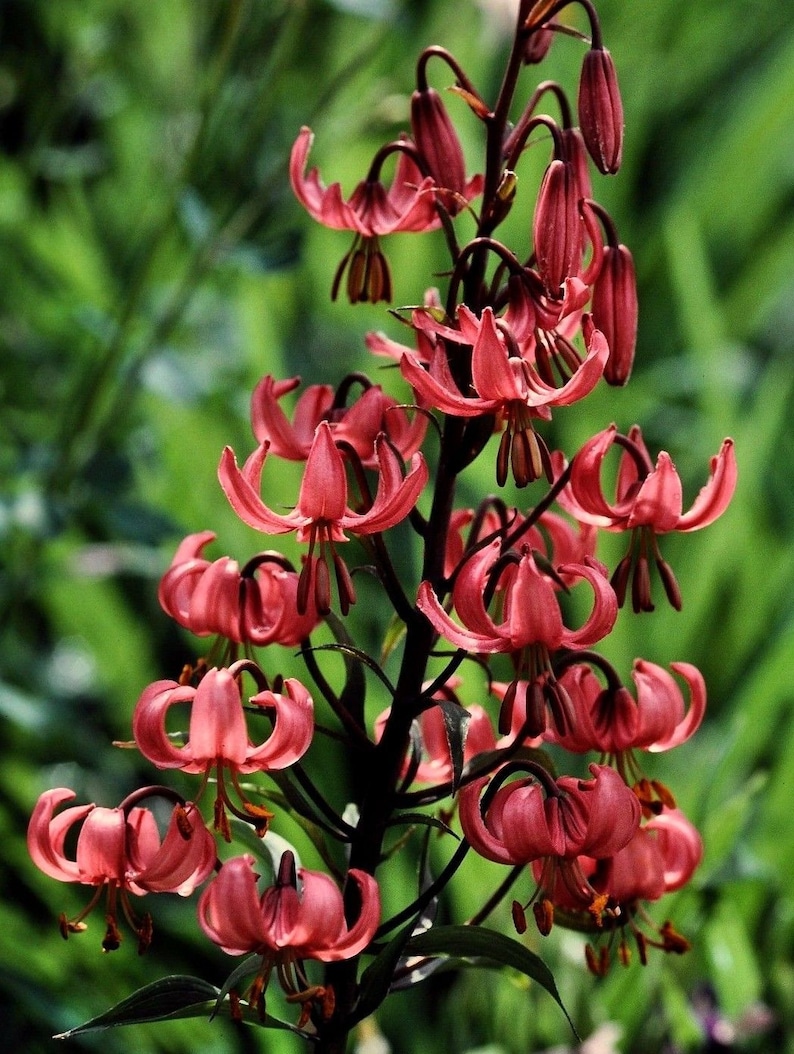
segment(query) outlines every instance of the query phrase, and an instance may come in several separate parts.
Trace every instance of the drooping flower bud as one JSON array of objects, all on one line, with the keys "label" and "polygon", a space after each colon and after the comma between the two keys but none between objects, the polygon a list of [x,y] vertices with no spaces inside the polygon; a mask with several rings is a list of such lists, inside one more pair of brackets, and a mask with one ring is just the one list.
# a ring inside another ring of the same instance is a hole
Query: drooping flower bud
[{"label": "drooping flower bud", "polygon": [[525,65],[538,64],[544,60],[550,49],[554,35],[551,29],[544,27],[535,30],[526,37],[523,49],[522,60]]},{"label": "drooping flower bud", "polygon": [[602,266],[593,286],[592,313],[594,324],[605,336],[611,352],[604,371],[604,378],[611,386],[622,386],[627,383],[632,369],[636,345],[638,314],[638,305],[635,270],[632,255],[625,245],[607,245],[604,249]]},{"label": "drooping flower bud", "polygon": [[614,63],[608,50],[594,47],[586,53],[583,63],[579,87],[578,102],[579,123],[589,152],[600,172],[613,175],[620,168],[624,120],[622,103]]},{"label": "drooping flower bud", "polygon": [[414,92],[411,99],[411,123],[413,135],[417,146],[437,187],[438,197],[450,215],[456,215],[466,203],[466,179],[465,162],[461,145],[455,129],[438,92],[429,87]]},{"label": "drooping flower bud", "polygon": [[533,237],[537,267],[549,295],[557,297],[565,280],[576,275],[580,267],[582,251],[582,222],[578,208],[579,194],[579,184],[575,169],[570,162],[555,158],[548,166],[541,185],[535,209],[533,225]]}]

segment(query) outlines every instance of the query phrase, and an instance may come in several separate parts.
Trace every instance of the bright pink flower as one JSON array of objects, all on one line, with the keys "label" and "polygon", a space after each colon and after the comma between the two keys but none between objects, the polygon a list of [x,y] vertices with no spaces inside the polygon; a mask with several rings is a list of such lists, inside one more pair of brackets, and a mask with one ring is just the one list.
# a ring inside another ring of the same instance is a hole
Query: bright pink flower
[{"label": "bright pink flower", "polygon": [[595,888],[609,896],[612,901],[625,905],[641,900],[655,901],[665,894],[679,889],[688,883],[702,859],[703,847],[699,832],[678,809],[664,809],[659,815],[654,817],[638,829],[628,844],[611,858],[600,862],[590,880]]},{"label": "bright pink flower", "polygon": [[638,527],[650,527],[655,533],[695,531],[709,525],[725,511],[733,495],[738,477],[733,440],[724,440],[719,453],[711,459],[710,478],[687,513],[682,512],[682,484],[669,454],[660,452],[654,469],[638,427],[632,428],[629,438],[639,456],[624,450],[621,459],[616,498],[611,504],[604,496],[601,481],[601,470],[604,459],[616,440],[617,428],[612,425],[588,441],[577,454],[572,465],[570,488],[560,501],[577,520],[615,531],[628,530]]},{"label": "bright pink flower", "polygon": [[279,399],[299,386],[299,378],[279,381],[268,375],[257,384],[252,396],[252,423],[255,436],[259,444],[269,442],[269,453],[290,460],[306,460],[311,450],[317,426],[323,421],[329,421],[335,443],[350,446],[367,468],[377,468],[375,449],[377,436],[384,433],[395,450],[407,461],[420,449],[427,428],[427,417],[420,413],[409,418],[406,410],[374,385],[366,388],[350,407],[336,404],[336,394],[329,385],[312,385],[302,393],[296,403],[292,425],[281,408]]},{"label": "bright pink flower", "polygon": [[601,639],[611,631],[617,616],[617,608],[614,593],[600,570],[590,564],[564,565],[557,569],[560,574],[587,581],[593,590],[594,602],[590,615],[580,628],[571,630],[564,626],[555,588],[551,581],[539,571],[532,553],[525,548],[505,587],[503,605],[503,620],[497,624],[487,612],[485,597],[490,575],[500,554],[501,541],[496,539],[467,560],[456,579],[452,595],[455,609],[464,625],[460,627],[442,607],[428,582],[420,584],[417,605],[437,631],[458,647],[478,653],[516,652],[530,645],[543,645],[550,651],[562,648],[587,647]]},{"label": "bright pink flower", "polygon": [[[407,476],[403,477],[401,459],[382,433],[376,438],[375,449],[379,475],[376,495],[369,508],[355,513],[348,505],[348,489],[343,456],[335,444],[331,426],[324,420],[317,427],[308,457],[297,504],[287,515],[274,512],[260,499],[261,476],[269,445],[263,442],[240,470],[231,449],[225,448],[219,468],[219,479],[230,503],[239,517],[251,527],[268,534],[281,534],[296,531],[299,542],[309,540],[309,555],[301,576],[301,588],[298,595],[298,611],[305,611],[312,585],[318,611],[326,614],[330,607],[326,548],[330,551],[336,572],[342,611],[346,612],[355,595],[346,569],[335,551],[334,544],[347,541],[346,530],[363,535],[383,532],[404,519],[413,508],[428,479],[428,469],[420,452],[413,455]],[[320,549],[320,560],[313,557],[316,544]]]},{"label": "bright pink flower", "polygon": [[338,182],[325,188],[315,168],[306,175],[305,169],[313,139],[312,130],[303,127],[292,149],[289,168],[291,184],[297,198],[315,220],[332,229],[353,231],[357,234],[353,247],[343,260],[335,276],[333,292],[335,298],[344,270],[349,267],[347,288],[350,302],[391,300],[391,285],[388,264],[379,247],[379,237],[397,232],[416,232],[435,229],[440,222],[436,206],[435,183],[431,176],[423,176],[409,150],[398,148],[399,158],[391,187],[387,190],[379,178],[380,165],[387,151],[379,152],[366,179],[358,184],[346,202]]},{"label": "bright pink flower", "polygon": [[[33,861],[45,874],[59,881],[76,882],[97,887],[97,891],[86,908],[73,920],[61,919],[62,935],[86,929],[83,920],[99,900],[103,889],[107,889],[106,930],[103,947],[106,952],[118,948],[121,939],[116,920],[117,903],[139,939],[139,950],[144,951],[151,939],[151,918],[147,915],[140,919],[135,916],[128,899],[130,893],[141,896],[148,892],[174,892],[186,897],[207,878],[216,861],[215,843],[195,805],[188,803],[175,808],[165,835],[162,839],[153,815],[149,809],[139,807],[110,809],[91,805],[70,807],[55,815],[59,806],[75,797],[70,789],[58,788],[41,794],[30,820],[27,838],[28,851]],[[65,855],[65,842],[79,824],[74,860]]]},{"label": "bright pink flower", "polygon": [[[574,458],[570,471],[570,484],[557,496],[559,504],[579,521],[614,531],[632,530],[629,551],[613,573],[612,581],[621,606],[630,580],[634,612],[653,610],[650,582],[650,560],[654,560],[670,603],[677,609],[681,608],[681,594],[673,572],[660,555],[656,535],[673,531],[688,532],[708,526],[725,511],[733,495],[738,478],[733,441],[725,439],[718,454],[711,459],[710,478],[686,513],[682,512],[682,484],[674,465],[667,452],[661,452],[654,467],[637,426],[633,427],[627,436],[619,436],[613,425],[588,441]],[[601,480],[602,461],[616,441],[623,447],[618,474],[615,499],[612,503],[604,496]],[[561,467],[558,458],[554,463],[555,470]]]},{"label": "bright pink flower", "polygon": [[518,345],[487,306],[479,319],[464,305],[458,311],[459,331],[436,322],[425,313],[423,325],[448,341],[471,346],[472,393],[461,391],[452,374],[443,340],[435,346],[427,370],[416,355],[405,353],[401,361],[401,372],[423,403],[452,416],[467,417],[496,414],[505,420],[506,426],[497,463],[497,482],[504,485],[509,462],[517,485],[522,486],[550,471],[532,422],[536,418],[550,419],[552,407],[571,405],[589,394],[603,373],[609,351],[602,334],[589,324],[584,325],[588,354],[560,388],[542,377],[533,362],[522,356]]},{"label": "bright pink flower", "polygon": [[637,798],[613,769],[593,764],[589,768],[594,779],[582,780],[571,777],[561,777],[553,781],[550,776],[541,782],[533,777],[507,784],[498,790],[482,815],[480,805],[481,795],[488,779],[475,780],[459,791],[460,819],[464,834],[475,851],[486,858],[501,863],[516,865],[544,858],[572,860],[581,855],[598,858],[613,856],[628,843],[638,828],[640,820],[640,806]]},{"label": "bright pink flower", "polygon": [[573,725],[561,735],[550,730],[547,738],[574,752],[596,751],[612,757],[635,748],[656,752],[671,749],[689,739],[700,726],[706,708],[706,692],[704,679],[695,666],[687,663],[672,663],[671,667],[687,684],[691,696],[688,708],[674,678],[662,667],[644,660],[636,660],[632,673],[636,688],[636,703],[626,688],[604,689],[588,665],[576,665],[568,668],[560,677],[560,683],[566,690],[572,702]]},{"label": "bright pink flower", "polygon": [[[214,770],[217,776],[216,825],[226,837],[229,833],[224,808],[264,829],[272,813],[248,801],[239,786],[238,775],[259,771],[279,770],[295,763],[309,747],[314,730],[312,697],[300,682],[291,678],[285,679],[283,694],[264,690],[249,699],[248,704],[275,718],[272,731],[262,744],[254,746],[248,735],[239,679],[245,669],[257,673],[253,663],[243,660],[226,669],[210,669],[195,688],[168,680],[154,682],[141,695],[133,714],[133,732],[138,750],[159,769],[178,768],[190,773],[207,775]],[[175,704],[191,704],[188,737],[180,747],[168,733],[166,723],[169,711]],[[246,811],[241,812],[230,799],[225,784],[225,772],[229,776]]]},{"label": "bright pink flower", "polygon": [[374,878],[363,871],[351,868],[349,875],[358,887],[361,898],[360,916],[350,928],[346,922],[342,895],[333,880],[326,874],[301,868],[296,874],[292,852],[283,855],[276,884],[258,894],[254,857],[247,855],[227,860],[200,898],[198,910],[199,922],[206,935],[230,955],[259,953],[270,963],[291,963],[298,959],[310,958],[328,962],[343,960],[359,954],[370,942],[380,922],[380,902],[378,886]]},{"label": "bright pink flower", "polygon": [[226,556],[211,563],[201,555],[204,547],[216,538],[213,532],[200,532],[186,537],[177,549],[171,564],[160,583],[158,594],[162,608],[182,626],[199,636],[219,634],[231,641],[262,646],[272,643],[294,646],[307,637],[317,625],[319,617],[312,603],[302,616],[296,609],[299,576],[296,572],[287,570],[269,553],[260,554],[251,559],[241,571],[238,563]]}]

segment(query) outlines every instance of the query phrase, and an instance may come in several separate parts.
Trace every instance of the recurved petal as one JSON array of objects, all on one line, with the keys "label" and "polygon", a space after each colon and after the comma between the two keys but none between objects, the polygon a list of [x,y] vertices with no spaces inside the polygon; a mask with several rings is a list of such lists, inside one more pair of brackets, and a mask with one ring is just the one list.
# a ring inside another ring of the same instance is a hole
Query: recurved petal
[{"label": "recurved petal", "polygon": [[[688,686],[690,694],[689,706],[685,715],[683,700],[677,686],[673,683],[673,688],[678,698],[671,702],[671,713],[676,719],[671,731],[648,745],[647,749],[652,752],[666,751],[688,740],[699,728],[705,714],[706,702],[706,689],[705,680],[699,670],[691,663],[673,662],[670,667],[682,677]],[[643,682],[639,679],[644,675],[644,667],[652,664],[643,664],[643,668],[634,674],[638,689],[638,699]]]},{"label": "recurved petal", "polygon": [[297,510],[283,516],[272,512],[262,501],[257,491],[262,470],[268,451],[268,443],[263,443],[247,461],[242,472],[239,468],[233,451],[228,446],[224,449],[218,470],[219,481],[232,508],[242,521],[255,529],[268,534],[277,534],[288,533],[304,525],[307,521],[306,517]]},{"label": "recurved petal", "polygon": [[198,902],[198,920],[203,932],[229,955],[237,955],[260,950],[268,946],[267,935],[264,928],[256,882],[259,876],[254,872],[254,858],[248,854],[225,861],[220,871],[203,892]]},{"label": "recurved petal", "polygon": [[380,473],[374,503],[368,511],[359,515],[347,515],[340,523],[355,533],[366,534],[378,533],[388,529],[405,519],[414,507],[429,478],[429,471],[422,453],[417,453],[412,456],[407,474],[402,477],[401,460],[392,448],[385,435],[381,432],[376,439],[376,454]]},{"label": "recurved petal", "polygon": [[241,772],[276,770],[294,764],[306,751],[311,743],[314,727],[312,697],[304,686],[293,677],[284,680],[284,694],[277,694],[270,691],[264,691],[251,698],[250,704],[275,712],[275,724],[270,736],[262,746],[248,750],[245,763],[239,766]]},{"label": "recurved petal", "polygon": [[192,756],[189,746],[176,747],[166,732],[165,721],[168,709],[175,704],[192,700],[196,690],[189,686],[181,686],[173,680],[160,680],[149,685],[139,698],[133,716],[133,734],[138,748],[146,758],[159,768],[182,768],[191,762]]},{"label": "recurved petal", "polygon": [[126,876],[126,820],[122,810],[96,807],[87,814],[77,841],[76,857],[81,882],[93,885],[100,885],[107,881],[123,884]]},{"label": "recurved petal", "polygon": [[616,595],[601,566],[593,558],[586,557],[583,564],[562,565],[557,569],[561,576],[579,577],[585,579],[593,589],[594,599],[590,615],[584,624],[577,630],[563,629],[562,644],[569,647],[588,647],[601,640],[610,633],[617,619],[618,607]]},{"label": "recurved petal", "polygon": [[501,839],[494,835],[484,821],[480,809],[480,799],[482,791],[488,782],[487,777],[474,781],[461,788],[458,794],[460,822],[464,835],[471,846],[478,854],[497,863],[510,864],[525,862],[514,857]]},{"label": "recurved petal", "polygon": [[689,511],[680,517],[675,529],[683,532],[694,531],[709,525],[723,513],[731,501],[736,486],[738,473],[733,439],[727,438],[723,442],[719,453],[710,460],[710,478],[701,490]]},{"label": "recurved petal", "polygon": [[[186,803],[179,814],[177,810],[173,812],[163,842],[152,849],[151,843],[144,852],[139,854],[140,866],[130,876],[130,880],[144,891],[155,892],[172,892],[186,897],[210,875],[217,858],[215,840],[204,824],[200,812],[193,803]],[[191,832],[187,838],[183,834],[185,822],[190,826]],[[148,810],[140,810],[150,816]],[[132,844],[129,856],[132,857]]]},{"label": "recurved petal", "polygon": [[72,807],[55,816],[55,811],[61,804],[74,798],[76,793],[66,788],[57,788],[45,792],[39,797],[30,819],[27,835],[27,848],[31,858],[38,868],[50,877],[60,881],[81,881],[81,875],[76,861],[67,859],[63,852],[65,838],[72,826],[80,822],[96,807],[92,804]]},{"label": "recurved petal", "polygon": [[346,229],[366,233],[358,219],[354,209],[343,199],[340,185],[337,182],[326,188],[321,181],[317,170],[313,169],[306,175],[305,170],[314,135],[308,127],[303,127],[291,151],[289,172],[292,188],[298,200],[315,220],[332,229]]},{"label": "recurved petal", "polygon": [[374,877],[363,871],[353,868],[347,874],[358,885],[361,902],[360,913],[355,923],[348,930],[344,927],[332,946],[317,952],[316,958],[328,962],[351,958],[364,950],[372,940],[380,922],[380,898],[378,885]]}]

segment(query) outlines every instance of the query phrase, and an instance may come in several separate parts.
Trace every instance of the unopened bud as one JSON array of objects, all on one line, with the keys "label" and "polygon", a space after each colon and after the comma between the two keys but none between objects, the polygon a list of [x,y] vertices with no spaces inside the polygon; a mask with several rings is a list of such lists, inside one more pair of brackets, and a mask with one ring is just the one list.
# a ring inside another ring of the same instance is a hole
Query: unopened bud
[{"label": "unopened bud", "polygon": [[578,101],[579,122],[588,151],[597,167],[603,174],[614,174],[620,168],[624,120],[622,104],[614,63],[609,52],[602,48],[592,48],[585,54],[580,79]]},{"label": "unopened bud", "polygon": [[564,280],[579,273],[583,244],[583,226],[578,207],[580,189],[572,163],[555,158],[548,166],[541,185],[535,209],[533,225],[533,240],[538,271],[550,296],[558,299]]},{"label": "unopened bud", "polygon": [[456,131],[450,119],[439,93],[432,88],[414,91],[411,100],[411,125],[416,145],[436,185],[439,199],[450,215],[456,215],[465,201],[466,179],[463,151]]},{"label": "unopened bud", "polygon": [[544,60],[552,44],[554,33],[549,28],[539,28],[528,35],[524,43],[522,58],[525,65],[538,64]]},{"label": "unopened bud", "polygon": [[635,270],[632,255],[625,245],[606,245],[603,254],[603,262],[593,287],[592,314],[595,325],[605,336],[609,349],[609,356],[604,372],[604,378],[611,386],[622,386],[627,383],[633,366],[636,344],[638,316],[638,303]]}]

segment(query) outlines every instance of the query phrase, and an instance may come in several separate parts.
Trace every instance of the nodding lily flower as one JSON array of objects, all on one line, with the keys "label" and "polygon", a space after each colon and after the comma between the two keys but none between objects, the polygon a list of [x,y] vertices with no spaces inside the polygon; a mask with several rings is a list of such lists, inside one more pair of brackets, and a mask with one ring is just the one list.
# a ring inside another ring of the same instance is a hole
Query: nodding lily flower
[{"label": "nodding lily flower", "polygon": [[360,894],[360,912],[354,924],[348,928],[342,895],[333,880],[327,874],[296,867],[293,853],[288,851],[283,854],[275,883],[259,895],[254,857],[247,855],[227,860],[200,898],[198,910],[199,922],[206,935],[230,955],[253,953],[262,955],[262,964],[249,994],[249,1002],[264,1007],[263,993],[274,966],[290,1001],[303,1003],[302,1021],[307,1021],[313,999],[327,1007],[334,994],[309,983],[300,961],[307,958],[330,962],[351,958],[365,949],[372,939],[380,921],[380,898],[377,883],[369,874],[354,868],[348,872]]},{"label": "nodding lily flower", "polygon": [[[105,951],[116,950],[123,939],[116,920],[119,907],[138,939],[141,954],[149,946],[152,934],[151,916],[137,917],[129,901],[129,894],[141,896],[148,892],[172,892],[187,896],[208,877],[216,862],[215,842],[195,805],[191,803],[179,803],[175,806],[165,835],[162,840],[152,811],[133,804],[145,797],[163,793],[159,788],[149,788],[132,796],[118,808],[104,808],[92,804],[67,808],[56,815],[58,807],[76,796],[68,788],[57,788],[41,794],[29,823],[27,839],[28,851],[35,865],[51,878],[66,882],[76,882],[96,887],[96,892],[84,910],[74,920],[61,915],[60,924],[63,937],[87,929],[83,920],[96,905],[105,891],[107,898],[105,913],[107,927],[102,946]],[[74,859],[67,858],[64,851],[66,840],[79,825]]]},{"label": "nodding lily flower", "polygon": [[[550,654],[558,649],[586,647],[600,640],[611,631],[617,616],[616,598],[600,567],[593,561],[577,564],[562,565],[554,570],[559,579],[572,582],[584,579],[593,590],[594,600],[590,615],[579,629],[565,628],[554,582],[539,570],[532,552],[526,547],[510,562],[505,561],[500,569],[500,541],[496,539],[465,562],[456,578],[452,593],[453,605],[464,626],[454,621],[442,606],[428,581],[420,584],[417,606],[440,634],[456,646],[472,653],[511,653],[517,674],[513,690],[506,693],[499,723],[500,731],[505,735],[513,724],[511,710],[520,681],[529,680],[526,735],[540,735],[545,729],[545,705],[549,707],[559,731],[570,725],[570,701],[552,673]],[[500,591],[502,622],[496,622],[488,612],[486,597],[496,584],[493,577],[501,571],[505,587]]]},{"label": "nodding lily flower", "polygon": [[[335,299],[344,271],[348,270],[347,292],[351,302],[374,302],[391,299],[391,280],[387,261],[380,249],[379,237],[398,232],[418,232],[434,229],[441,224],[436,207],[435,184],[432,176],[423,176],[411,153],[417,149],[408,139],[391,144],[377,153],[366,179],[359,183],[348,200],[344,200],[339,182],[325,188],[316,169],[305,172],[313,137],[311,129],[303,127],[292,149],[289,168],[290,180],[296,197],[313,218],[328,228],[355,232],[354,244],[339,266],[334,281],[332,295]],[[399,156],[392,184],[388,191],[380,180],[380,166],[387,155],[397,150]]]},{"label": "nodding lily flower", "polygon": [[203,548],[215,539],[215,533],[207,531],[188,535],[178,547],[171,564],[160,583],[158,594],[162,608],[182,626],[199,636],[217,634],[235,643],[248,643],[260,646],[273,643],[294,647],[307,637],[317,625],[319,616],[312,602],[302,615],[296,610],[299,574],[285,568],[279,554],[262,553],[252,557],[241,570],[237,561],[224,556],[212,562],[202,556]]},{"label": "nodding lily flower", "polygon": [[[241,660],[227,669],[210,669],[196,687],[167,680],[154,682],[141,695],[133,714],[133,732],[137,747],[146,758],[161,769],[179,768],[188,773],[203,774],[206,781],[213,770],[216,774],[215,826],[229,842],[230,832],[225,809],[251,823],[263,834],[272,815],[267,809],[247,800],[239,785],[238,775],[258,771],[279,770],[295,763],[308,750],[314,730],[312,697],[300,682],[291,678],[285,679],[283,694],[264,689],[249,699],[249,705],[256,711],[273,716],[275,723],[271,733],[261,745],[253,745],[248,736],[239,678],[245,669],[258,679],[262,679],[257,667],[249,660]],[[171,707],[184,703],[191,704],[189,734],[183,746],[178,746],[166,730],[166,718]],[[226,784],[227,775],[244,807],[241,811],[231,800]]]},{"label": "nodding lily flower", "polygon": [[[614,424],[588,441],[576,455],[571,466],[570,483],[558,497],[559,503],[578,520],[612,531],[633,531],[630,549],[613,574],[613,584],[622,604],[633,565],[632,601],[635,612],[653,610],[650,591],[648,550],[654,558],[669,600],[677,610],[681,605],[681,596],[672,571],[659,553],[656,535],[674,531],[687,532],[698,530],[714,522],[728,507],[736,487],[737,469],[733,440],[725,439],[717,455],[711,458],[709,479],[687,512],[682,510],[682,484],[670,455],[662,450],[654,467],[638,426],[634,426],[626,437],[620,436]],[[605,456],[617,441],[623,448],[614,503],[605,498],[601,482],[601,469]],[[638,538],[640,547],[635,561],[635,543]]]},{"label": "nodding lily flower", "polygon": [[635,749],[657,752],[669,750],[688,740],[700,726],[706,709],[706,691],[704,678],[698,669],[690,663],[672,662],[670,668],[684,680],[690,692],[690,705],[686,707],[683,695],[674,678],[663,667],[639,658],[634,664],[632,676],[636,686],[636,701],[623,685],[604,688],[589,666],[579,664],[569,667],[559,678],[572,700],[575,716],[574,725],[563,736],[550,731],[549,738],[572,752],[598,751],[605,755],[614,757]]},{"label": "nodding lily flower", "polygon": [[[269,450],[267,441],[259,447],[240,470],[231,449],[225,448],[219,468],[220,482],[234,511],[249,526],[268,534],[280,534],[297,531],[298,541],[309,541],[309,553],[302,572],[297,601],[298,612],[305,613],[312,590],[317,609],[322,615],[330,611],[329,555],[334,566],[342,611],[346,614],[355,597],[352,581],[344,563],[335,550],[335,544],[348,541],[345,531],[363,535],[379,533],[402,521],[413,508],[428,479],[427,466],[420,452],[413,455],[407,475],[403,477],[401,459],[382,432],[375,440],[375,453],[379,474],[376,495],[369,508],[357,513],[348,506],[348,487],[343,456],[335,444],[331,425],[324,420],[317,426],[306,464],[297,504],[288,514],[273,512],[259,497],[262,470]],[[318,545],[320,550],[319,558],[313,554]]]},{"label": "nodding lily flower", "polygon": [[[588,967],[597,975],[606,975],[610,965],[610,952],[616,931],[621,935],[616,949],[622,965],[628,965],[632,954],[626,938],[633,937],[643,964],[647,962],[648,948],[654,947],[668,953],[681,954],[690,948],[689,942],[677,932],[669,920],[657,928],[640,906],[643,901],[656,901],[667,893],[678,890],[689,882],[703,858],[703,844],[698,831],[678,809],[664,808],[662,812],[638,828],[625,846],[609,857],[597,859],[592,856],[580,857],[575,863],[586,882],[586,887],[578,888],[557,874],[543,892],[552,907],[546,911],[550,917],[555,908],[562,910],[571,922],[581,929],[604,933],[609,943],[601,946],[600,956],[590,944],[585,950]],[[534,862],[532,868],[537,882],[544,882],[543,862]],[[592,890],[598,895],[599,915],[594,920],[592,910]],[[645,926],[641,930],[638,920]]]},{"label": "nodding lily flower", "polygon": [[597,858],[613,856],[631,840],[640,823],[640,808],[637,798],[615,770],[607,766],[592,764],[589,769],[593,779],[585,780],[564,776],[555,780],[536,765],[531,776],[500,787],[482,813],[480,799],[489,778],[474,781],[459,790],[461,824],[466,838],[479,854],[496,862],[515,865],[549,857],[573,860],[581,854]]},{"label": "nodding lily flower", "polygon": [[254,388],[251,404],[253,430],[258,443],[269,442],[269,453],[289,460],[306,461],[311,450],[317,426],[323,421],[329,421],[335,443],[347,445],[354,450],[366,468],[377,468],[376,441],[378,434],[384,433],[395,450],[407,461],[419,450],[427,430],[427,417],[416,413],[411,420],[404,409],[375,385],[366,388],[350,407],[338,403],[338,394],[329,385],[311,385],[297,399],[292,424],[287,418],[280,405],[281,398],[299,386],[299,378],[278,381],[268,374]]},{"label": "nodding lily flower", "polygon": [[507,422],[497,461],[497,483],[504,485],[509,464],[517,485],[522,486],[551,471],[548,452],[534,431],[533,418],[550,419],[552,407],[571,405],[590,393],[603,373],[609,352],[604,336],[586,321],[584,328],[588,355],[577,363],[572,375],[560,388],[543,378],[533,363],[522,356],[517,343],[495,317],[491,308],[487,306],[479,319],[464,305],[458,311],[459,331],[436,322],[426,313],[424,325],[450,342],[472,346],[472,392],[463,392],[453,377],[443,340],[434,347],[428,369],[409,351],[401,359],[401,373],[417,393],[423,405],[431,406],[453,416],[464,417],[497,414]]}]

